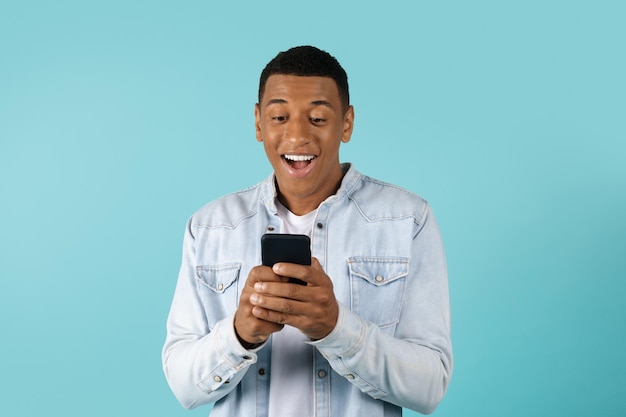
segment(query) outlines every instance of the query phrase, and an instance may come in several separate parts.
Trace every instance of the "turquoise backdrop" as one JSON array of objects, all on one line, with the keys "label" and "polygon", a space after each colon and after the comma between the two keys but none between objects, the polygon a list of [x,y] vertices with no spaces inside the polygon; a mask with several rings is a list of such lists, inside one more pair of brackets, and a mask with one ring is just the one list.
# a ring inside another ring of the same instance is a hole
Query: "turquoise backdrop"
[{"label": "turquoise backdrop", "polygon": [[112,1],[28,1],[0,2],[0,389],[1,416],[207,416],[209,406],[185,412],[169,391],[159,363],[165,322],[176,279],[185,221],[197,208],[220,195],[252,185],[271,173],[261,145],[254,140],[253,112],[260,70],[277,52],[299,44],[313,44],[333,53],[347,69],[356,116],[353,140],[342,148],[342,160],[354,162],[360,171],[414,191],[431,201],[442,229],[449,263],[455,356],[454,378],[435,416],[618,416],[626,407],[626,236],[626,1],[330,1],[306,2]]}]

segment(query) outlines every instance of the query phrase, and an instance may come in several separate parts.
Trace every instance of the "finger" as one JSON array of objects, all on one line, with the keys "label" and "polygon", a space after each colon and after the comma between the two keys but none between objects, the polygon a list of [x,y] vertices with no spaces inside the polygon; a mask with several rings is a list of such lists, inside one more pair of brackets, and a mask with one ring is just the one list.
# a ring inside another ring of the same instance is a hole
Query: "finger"
[{"label": "finger", "polygon": [[254,284],[254,289],[256,293],[278,297],[292,299],[301,301],[305,299],[306,287],[301,285],[287,282],[282,282],[278,283],[274,282],[258,282]]},{"label": "finger", "polygon": [[312,258],[312,263],[310,266],[306,265],[293,264],[289,263],[278,263],[273,266],[273,272],[279,275],[299,279],[311,285],[318,286],[323,284],[329,280],[322,268],[317,258]]},{"label": "finger", "polygon": [[252,310],[252,314],[257,318],[267,322],[275,323],[281,325],[289,324],[288,321],[288,315],[284,313],[269,310],[256,306]]},{"label": "finger", "polygon": [[284,277],[282,277],[274,273],[271,267],[260,265],[252,268],[247,279],[246,284],[248,286],[253,287],[256,282],[280,282],[284,281]]},{"label": "finger", "polygon": [[336,316],[334,319],[324,320],[322,316],[311,316],[296,314],[291,314],[283,312],[271,310],[263,307],[256,306],[252,308],[252,313],[257,319],[267,323],[275,323],[280,326],[287,325],[293,326],[301,331],[311,339],[317,340],[327,336],[334,328],[336,324]]},{"label": "finger", "polygon": [[269,311],[294,315],[302,314],[306,309],[306,304],[296,300],[257,294],[252,294],[250,298],[250,303],[254,306],[252,310],[256,307],[261,307],[264,309]]},{"label": "finger", "polygon": [[235,331],[240,341],[250,344],[261,343],[268,339],[271,334],[281,330],[283,326],[280,324],[259,319],[252,314],[251,309],[238,310],[235,316],[234,323]]},{"label": "finger", "polygon": [[314,257],[312,257],[312,261],[311,266],[315,269],[319,271],[323,271],[323,269],[318,259]]},{"label": "finger", "polygon": [[276,263],[272,268],[273,272],[278,275],[289,278],[296,278],[301,280],[305,282],[305,283],[309,283],[311,279],[311,266],[307,265],[294,264],[281,262],[282,263]]}]

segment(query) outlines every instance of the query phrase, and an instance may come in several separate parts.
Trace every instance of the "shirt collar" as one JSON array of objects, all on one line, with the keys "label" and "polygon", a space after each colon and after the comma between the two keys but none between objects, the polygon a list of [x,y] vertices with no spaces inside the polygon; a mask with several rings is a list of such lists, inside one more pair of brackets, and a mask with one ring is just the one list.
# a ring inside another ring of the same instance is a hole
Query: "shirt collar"
[{"label": "shirt collar", "polygon": [[[323,202],[331,204],[338,199],[347,198],[353,191],[361,175],[353,166],[351,163],[342,163],[341,168],[344,175],[340,186],[336,193],[336,194],[330,196]],[[262,184],[261,198],[264,204],[272,214],[277,214],[276,200],[277,196],[277,191],[275,175],[273,172]]]}]

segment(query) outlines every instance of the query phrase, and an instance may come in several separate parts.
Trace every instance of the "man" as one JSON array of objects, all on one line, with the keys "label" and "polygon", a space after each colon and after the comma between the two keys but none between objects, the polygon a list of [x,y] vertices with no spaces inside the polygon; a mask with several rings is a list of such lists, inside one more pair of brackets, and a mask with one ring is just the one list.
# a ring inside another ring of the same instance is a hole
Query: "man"
[{"label": "man", "polygon": [[[414,194],[360,174],[352,165],[339,163],[339,146],[350,140],[354,119],[345,71],[331,55],[316,48],[303,45],[278,54],[262,71],[255,115],[256,139],[261,142],[275,172],[265,181],[249,189],[220,198],[199,210],[189,220],[185,234],[182,265],[167,325],[167,337],[163,351],[163,367],[172,391],[186,409],[215,402],[212,416],[401,416],[403,406],[426,414],[433,411],[444,395],[452,373],[447,274],[440,234],[428,204]],[[273,267],[261,266],[260,237],[266,233],[308,234],[311,238],[312,266],[278,263]],[[306,286],[288,282],[289,276],[306,282]]]}]

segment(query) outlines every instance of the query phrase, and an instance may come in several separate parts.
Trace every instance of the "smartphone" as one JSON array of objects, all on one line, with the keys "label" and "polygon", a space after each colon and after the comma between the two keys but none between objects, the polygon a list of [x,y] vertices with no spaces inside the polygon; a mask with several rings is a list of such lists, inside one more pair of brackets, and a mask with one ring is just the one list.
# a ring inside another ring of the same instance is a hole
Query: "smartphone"
[{"label": "smartphone", "polygon": [[[288,234],[264,234],[261,239],[262,257],[262,264],[270,267],[279,262],[285,262],[306,265],[311,265],[311,261],[310,238],[306,235]],[[304,281],[294,278],[290,278],[288,282],[304,285],[308,285]]]}]

